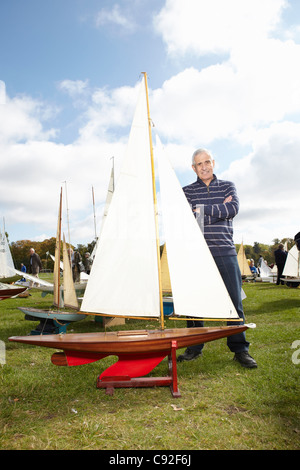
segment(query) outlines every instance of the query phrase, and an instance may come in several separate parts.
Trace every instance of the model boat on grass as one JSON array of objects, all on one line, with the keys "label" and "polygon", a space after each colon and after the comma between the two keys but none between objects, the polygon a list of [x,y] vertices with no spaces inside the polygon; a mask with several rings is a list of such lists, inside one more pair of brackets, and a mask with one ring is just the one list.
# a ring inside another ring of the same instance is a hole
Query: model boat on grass
[{"label": "model boat on grass", "polygon": [[[156,319],[160,322],[160,328],[154,331],[142,330],[56,335],[33,337],[10,337],[11,341],[58,349],[63,352],[52,355],[53,363],[59,365],[76,365],[92,362],[108,355],[117,355],[119,360],[100,375],[97,383],[98,387],[118,386],[138,386],[135,379],[149,373],[166,355],[172,358],[172,370],[176,369],[176,349],[233,335],[247,329],[249,325],[239,324],[240,320],[196,220],[158,138],[156,144],[163,224],[166,243],[174,311],[173,319],[184,316],[188,318],[233,321],[232,326],[224,326],[189,328],[165,328],[161,277],[159,232],[151,125],[149,110],[146,74],[144,74],[129,138],[127,151],[98,245],[80,311],[87,315]],[[152,386],[153,380],[137,382],[143,386]]]},{"label": "model boat on grass", "polygon": [[15,272],[15,268],[11,253],[6,235],[4,227],[3,230],[3,234],[0,229],[0,282],[7,284],[13,283],[21,279],[22,275]]},{"label": "model boat on grass", "polygon": [[[78,321],[84,319],[85,315],[78,312],[79,306],[74,286],[69,256],[68,255],[65,239],[63,236],[63,283],[61,282],[60,269],[61,245],[61,231],[62,209],[62,191],[61,189],[60,197],[57,230],[55,251],[54,274],[54,288],[53,292],[54,296],[53,303],[56,308],[51,310],[46,310],[34,308],[18,307],[25,314],[25,318],[29,320],[40,320],[40,325],[38,325],[37,330],[33,330],[31,334],[37,334],[53,332],[61,333],[66,331],[67,325],[71,322]],[[62,309],[62,307],[67,307],[74,310],[73,313]]]},{"label": "model boat on grass", "polygon": [[290,287],[298,287],[300,283],[300,260],[299,253],[296,243],[288,252],[282,275],[281,281],[283,281]]},{"label": "model boat on grass", "polygon": [[25,291],[26,291],[27,287],[16,286],[11,284],[8,284],[0,283],[0,300],[4,300],[10,298],[16,297],[17,296]]}]

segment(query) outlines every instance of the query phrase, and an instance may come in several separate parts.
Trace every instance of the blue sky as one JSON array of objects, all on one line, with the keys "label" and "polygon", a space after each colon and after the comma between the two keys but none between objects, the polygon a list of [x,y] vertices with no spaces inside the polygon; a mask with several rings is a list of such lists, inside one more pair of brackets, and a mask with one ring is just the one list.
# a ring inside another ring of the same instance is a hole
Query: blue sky
[{"label": "blue sky", "polygon": [[93,239],[94,230],[91,188],[95,190],[97,223],[100,228],[112,159],[114,155],[116,176],[122,160],[134,109],[137,85],[143,70],[148,74],[151,115],[182,186],[195,180],[189,162],[196,147],[207,147],[214,153],[218,177],[235,181],[241,201],[240,212],[235,221],[235,243],[272,242],[273,238],[293,237],[300,229],[300,220],[296,209],[299,201],[300,109],[300,6],[297,0],[161,0],[12,0],[0,2],[0,179],[0,216],[5,218],[5,227],[11,242],[22,239],[41,240],[55,235],[60,186],[66,182],[72,244],[87,243]]}]

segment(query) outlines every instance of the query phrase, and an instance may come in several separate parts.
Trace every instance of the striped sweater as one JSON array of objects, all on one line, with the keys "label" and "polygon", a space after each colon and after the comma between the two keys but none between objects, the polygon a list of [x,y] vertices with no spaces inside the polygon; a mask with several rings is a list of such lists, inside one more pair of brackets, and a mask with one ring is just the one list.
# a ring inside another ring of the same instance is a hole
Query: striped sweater
[{"label": "striped sweater", "polygon": [[[214,175],[214,178],[207,187],[198,177],[196,182],[184,187],[183,190],[193,211],[200,206],[200,212],[203,216],[204,211],[204,236],[207,242],[209,248],[213,256],[236,256],[236,251],[233,240],[233,230],[232,221],[233,217],[237,215],[239,208],[239,201],[237,195],[235,186],[232,182],[220,180]],[[224,204],[225,197],[232,196],[232,201]]]}]

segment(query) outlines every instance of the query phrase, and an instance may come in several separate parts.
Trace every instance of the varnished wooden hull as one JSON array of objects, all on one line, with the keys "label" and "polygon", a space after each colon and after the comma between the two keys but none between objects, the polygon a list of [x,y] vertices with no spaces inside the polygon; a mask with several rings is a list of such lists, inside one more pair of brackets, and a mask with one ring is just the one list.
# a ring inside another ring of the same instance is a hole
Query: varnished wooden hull
[{"label": "varnished wooden hull", "polygon": [[131,354],[141,354],[153,352],[168,352],[171,348],[172,341],[177,341],[177,349],[193,345],[212,341],[240,333],[247,329],[248,325],[240,325],[236,326],[212,327],[182,328],[159,330],[136,330],[109,332],[88,333],[38,336],[24,336],[10,337],[9,341],[62,350],[67,352],[70,351],[85,353],[92,353],[121,356]]}]

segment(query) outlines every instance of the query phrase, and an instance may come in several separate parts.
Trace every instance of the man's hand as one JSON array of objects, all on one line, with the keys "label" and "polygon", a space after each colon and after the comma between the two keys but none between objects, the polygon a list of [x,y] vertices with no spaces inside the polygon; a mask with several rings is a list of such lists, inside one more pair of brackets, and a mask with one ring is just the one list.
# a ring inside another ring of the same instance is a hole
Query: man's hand
[{"label": "man's hand", "polygon": [[227,199],[226,197],[223,203],[227,203],[232,201],[232,196],[228,196]]}]

